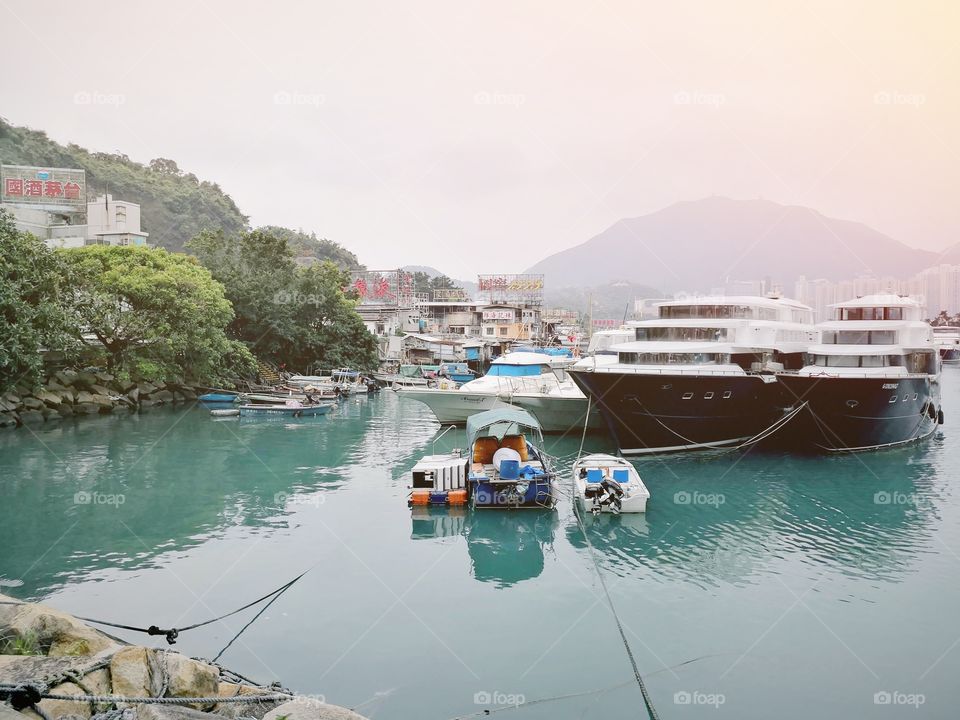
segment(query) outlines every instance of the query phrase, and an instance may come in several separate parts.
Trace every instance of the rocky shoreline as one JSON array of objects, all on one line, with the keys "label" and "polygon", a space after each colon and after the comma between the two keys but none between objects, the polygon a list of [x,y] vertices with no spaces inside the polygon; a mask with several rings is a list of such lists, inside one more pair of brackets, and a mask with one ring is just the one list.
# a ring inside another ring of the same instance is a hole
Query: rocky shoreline
[{"label": "rocky shoreline", "polygon": [[163,383],[120,379],[109,373],[98,370],[61,370],[49,376],[40,386],[30,388],[22,384],[0,396],[0,428],[7,427],[12,428],[58,421],[75,416],[106,414],[118,412],[134,412],[154,406],[193,402],[207,389],[177,382]]},{"label": "rocky shoreline", "polygon": [[90,626],[75,617],[40,604],[24,603],[0,594],[0,720],[56,720],[63,717],[72,720],[239,720],[365,720],[361,716],[343,707],[326,704],[321,698],[295,695],[278,685],[261,686],[216,664],[183,655],[172,649],[129,645]]}]

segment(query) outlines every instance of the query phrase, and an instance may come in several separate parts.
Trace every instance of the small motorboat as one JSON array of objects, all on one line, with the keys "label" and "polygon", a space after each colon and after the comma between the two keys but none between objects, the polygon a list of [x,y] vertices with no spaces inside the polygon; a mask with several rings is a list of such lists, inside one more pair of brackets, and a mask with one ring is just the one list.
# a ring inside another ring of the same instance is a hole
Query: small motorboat
[{"label": "small motorboat", "polygon": [[214,409],[209,412],[212,417],[232,417],[240,415],[240,410],[235,408],[229,409]]},{"label": "small motorboat", "polygon": [[233,403],[237,398],[239,394],[225,391],[219,391],[217,392],[211,392],[198,396],[198,401],[205,403]]},{"label": "small motorboat", "polygon": [[[474,414],[467,418],[467,433],[470,446],[471,467],[468,479],[468,489],[474,508],[528,508],[551,509],[555,506],[554,477],[549,464],[549,457],[542,451],[543,439],[539,423],[532,415],[521,409],[505,407]],[[530,441],[531,436],[536,443]]]},{"label": "small motorboat", "polygon": [[307,417],[325,414],[333,407],[333,403],[304,404],[294,400],[290,400],[283,404],[244,404],[239,407],[240,417],[253,416]]},{"label": "small motorboat", "polygon": [[595,514],[606,512],[617,514],[622,513],[644,513],[650,494],[634,467],[628,460],[607,454],[593,454],[582,457],[573,464],[573,477],[574,493],[585,509]]}]

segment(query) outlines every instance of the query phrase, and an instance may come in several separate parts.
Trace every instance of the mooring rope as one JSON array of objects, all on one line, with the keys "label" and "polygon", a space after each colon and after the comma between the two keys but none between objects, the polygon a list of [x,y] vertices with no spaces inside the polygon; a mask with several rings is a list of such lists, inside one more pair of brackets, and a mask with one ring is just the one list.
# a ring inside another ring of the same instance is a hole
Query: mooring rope
[{"label": "mooring rope", "polygon": [[639,686],[646,710],[650,720],[659,720],[659,716],[656,710],[638,667],[636,660],[606,583],[594,549],[585,525],[578,509],[578,504],[574,501],[573,508],[577,523],[585,539],[588,550],[609,607],[613,616],[619,633],[631,665],[637,685]]},{"label": "mooring rope", "polygon": [[[151,636],[164,635],[169,645],[175,644],[180,633],[208,625],[232,616],[252,607],[272,597],[278,597],[309,572],[317,565],[314,565],[283,585],[267,594],[232,611],[211,619],[180,628],[163,629],[153,624],[146,628],[80,616],[74,616],[79,620],[105,626],[144,633]],[[0,601],[1,605],[18,605],[29,604],[20,601]],[[258,613],[255,619],[262,613]]]}]

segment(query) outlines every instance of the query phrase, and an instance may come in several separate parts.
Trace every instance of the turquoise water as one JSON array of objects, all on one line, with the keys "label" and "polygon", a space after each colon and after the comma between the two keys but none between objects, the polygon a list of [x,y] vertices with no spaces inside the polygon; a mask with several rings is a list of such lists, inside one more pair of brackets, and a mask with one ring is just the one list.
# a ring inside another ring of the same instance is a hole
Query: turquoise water
[{"label": "turquoise water", "polygon": [[[424,406],[388,393],[346,402],[327,417],[296,420],[212,419],[200,408],[78,420],[58,427],[0,433],[0,590],[76,613],[135,624],[186,625],[231,610],[282,584],[309,566],[317,566],[267,610],[223,656],[222,663],[262,681],[277,681],[378,718],[453,718],[494,708],[485,701],[527,702],[503,718],[644,718],[640,697],[582,536],[565,499],[554,513],[434,512],[414,517],[405,504],[407,473],[440,430]],[[960,654],[960,504],[953,487],[959,472],[960,372],[948,368],[943,379],[947,425],[930,442],[906,449],[844,457],[793,457],[764,451],[644,460],[637,465],[653,495],[646,516],[588,518],[589,533],[642,671],[662,718],[955,717]],[[183,635],[176,648],[191,655],[213,657],[254,614],[255,609]],[[569,467],[580,438],[548,439],[548,451]],[[459,430],[438,440],[436,451],[464,445]],[[538,698],[601,691],[552,703],[530,704]],[[130,641],[165,646],[161,639],[121,632]],[[602,437],[587,438],[587,450],[609,450]]]}]

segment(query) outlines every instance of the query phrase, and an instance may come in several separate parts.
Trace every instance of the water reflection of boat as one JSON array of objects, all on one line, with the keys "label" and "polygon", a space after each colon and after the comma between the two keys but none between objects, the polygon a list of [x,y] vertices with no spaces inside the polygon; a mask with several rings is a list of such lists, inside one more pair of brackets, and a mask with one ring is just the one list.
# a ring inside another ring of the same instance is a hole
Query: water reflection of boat
[{"label": "water reflection of boat", "polygon": [[[825,569],[872,579],[890,579],[911,572],[916,558],[929,543],[940,491],[934,462],[923,447],[891,450],[882,456],[781,457],[773,464],[769,453],[743,456],[737,465],[738,483],[729,476],[718,484],[716,463],[685,462],[672,467],[682,481],[674,482],[660,474],[656,485],[662,501],[653,515],[603,515],[586,518],[587,531],[605,569],[619,576],[640,575],[670,581],[679,578],[703,586],[748,582],[772,563],[789,556],[819,572]],[[571,546],[586,548],[582,532],[572,518],[566,521],[566,533]]]},{"label": "water reflection of boat", "polygon": [[418,506],[411,509],[412,525],[411,540],[441,539],[461,536],[465,538],[474,578],[481,582],[491,582],[502,588],[538,577],[545,567],[545,551],[552,547],[559,520],[556,513],[483,513],[471,512],[463,507]]}]

